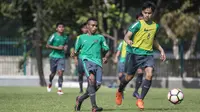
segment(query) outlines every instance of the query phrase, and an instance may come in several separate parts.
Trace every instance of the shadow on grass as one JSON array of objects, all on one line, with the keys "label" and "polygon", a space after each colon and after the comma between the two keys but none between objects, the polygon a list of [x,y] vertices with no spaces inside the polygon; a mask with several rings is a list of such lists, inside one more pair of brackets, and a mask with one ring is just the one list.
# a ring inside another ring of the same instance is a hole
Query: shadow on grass
[{"label": "shadow on grass", "polygon": [[175,110],[180,110],[177,108],[172,108],[174,109],[170,108],[146,108],[143,110],[152,110],[157,111],[155,110],[160,111]]}]

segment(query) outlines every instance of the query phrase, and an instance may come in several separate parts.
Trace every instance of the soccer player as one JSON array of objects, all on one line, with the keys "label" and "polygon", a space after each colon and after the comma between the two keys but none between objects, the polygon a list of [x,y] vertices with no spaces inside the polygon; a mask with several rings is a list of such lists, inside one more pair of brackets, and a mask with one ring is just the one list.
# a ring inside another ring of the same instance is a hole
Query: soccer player
[{"label": "soccer player", "polygon": [[[80,92],[78,93],[83,93],[83,81],[84,71],[82,62],[81,58],[82,60],[82,56],[80,55],[77,57],[76,55],[74,58],[76,66],[76,67],[78,70],[78,77]],[[81,31],[84,35],[85,33],[86,35],[87,31],[86,25],[88,24],[84,23],[81,27]],[[77,38],[78,39],[80,36],[77,37]]]},{"label": "soccer player", "polygon": [[121,105],[122,103],[123,91],[126,86],[133,77],[139,66],[140,67],[144,67],[144,70],[146,75],[145,79],[143,83],[141,94],[137,100],[136,105],[137,105],[139,109],[143,110],[144,108],[144,103],[143,101],[148,91],[151,86],[152,78],[152,74],[154,66],[153,47],[153,43],[158,50],[159,50],[161,55],[160,58],[164,62],[166,58],[165,53],[163,49],[158,42],[155,37],[158,30],[158,24],[151,20],[153,14],[155,10],[155,4],[149,1],[148,1],[143,4],[142,8],[143,20],[140,20],[130,26],[124,38],[125,42],[128,44],[127,47],[127,53],[125,65],[125,70],[126,74],[125,78],[122,79],[118,89],[116,93],[116,103],[117,105]]},{"label": "soccer player", "polygon": [[[75,46],[75,53],[70,55],[73,56],[77,53],[80,52],[79,55],[81,55],[85,73],[86,76],[88,81],[88,86],[86,92],[81,96],[77,96],[76,99],[75,111],[80,111],[83,101],[89,97],[90,97],[92,108],[92,112],[101,111],[104,109],[102,108],[97,106],[96,101],[96,93],[99,88],[100,88],[102,81],[102,60],[104,64],[105,63],[107,62],[107,59],[110,53],[108,52],[109,48],[107,44],[106,43],[105,38],[101,35],[96,33],[97,29],[97,20],[94,18],[90,18],[89,20],[88,18],[87,25],[88,32],[89,33],[80,35],[80,36],[77,40]],[[104,58],[102,58],[102,57],[102,52],[104,56]]]},{"label": "soccer player", "polygon": [[[126,51],[126,47],[127,43],[125,41],[121,41],[117,49],[117,50],[114,61],[116,63],[118,63],[118,78],[120,82],[121,80],[125,75],[124,74],[124,66],[125,68],[124,64],[125,65]],[[118,60],[119,58],[119,62]]]},{"label": "soccer player", "polygon": [[64,33],[64,24],[60,22],[56,24],[56,32],[51,35],[46,45],[47,48],[52,49],[52,51],[49,56],[50,58],[50,66],[51,74],[49,76],[49,83],[47,87],[47,91],[49,92],[51,91],[52,83],[54,77],[57,71],[58,77],[58,89],[57,94],[61,95],[64,94],[62,90],[63,77],[63,73],[65,69],[65,53],[67,49],[68,35],[67,37]]}]

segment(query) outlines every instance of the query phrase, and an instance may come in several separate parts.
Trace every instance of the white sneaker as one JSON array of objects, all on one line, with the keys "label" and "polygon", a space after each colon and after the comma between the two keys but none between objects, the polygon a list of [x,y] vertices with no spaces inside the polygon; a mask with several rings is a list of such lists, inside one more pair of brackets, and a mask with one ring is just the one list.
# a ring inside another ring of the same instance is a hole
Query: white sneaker
[{"label": "white sneaker", "polygon": [[47,87],[47,92],[51,92],[51,87],[52,87],[50,83]]},{"label": "white sneaker", "polygon": [[57,93],[59,95],[63,95],[64,94],[62,90],[58,90]]}]

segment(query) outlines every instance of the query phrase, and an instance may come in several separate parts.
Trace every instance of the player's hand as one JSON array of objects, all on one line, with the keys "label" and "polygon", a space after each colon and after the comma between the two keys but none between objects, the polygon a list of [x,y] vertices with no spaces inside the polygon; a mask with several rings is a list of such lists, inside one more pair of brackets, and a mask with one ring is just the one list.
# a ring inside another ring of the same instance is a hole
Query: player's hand
[{"label": "player's hand", "polygon": [[106,64],[108,60],[105,56],[103,59],[103,63]]},{"label": "player's hand", "polygon": [[160,59],[163,61],[167,60],[166,59],[166,55],[164,51],[161,51],[160,55]]},{"label": "player's hand", "polygon": [[118,63],[118,57],[115,57],[113,60],[114,63]]},{"label": "player's hand", "polygon": [[128,40],[126,41],[128,45],[132,46],[133,42],[134,41]]}]

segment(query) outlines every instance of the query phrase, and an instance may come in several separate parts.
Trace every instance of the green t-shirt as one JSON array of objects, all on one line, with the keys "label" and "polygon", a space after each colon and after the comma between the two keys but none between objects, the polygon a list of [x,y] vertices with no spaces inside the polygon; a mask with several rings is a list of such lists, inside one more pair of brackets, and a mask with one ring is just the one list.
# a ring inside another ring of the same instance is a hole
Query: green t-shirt
[{"label": "green t-shirt", "polygon": [[[135,47],[133,47],[129,45],[127,45],[127,49],[126,47],[127,52],[136,54],[141,55],[153,55],[153,51],[146,50]],[[140,22],[141,21],[138,21],[136,22],[129,27],[128,30],[129,31],[133,33],[133,35],[131,39],[132,41],[133,39],[135,34],[140,30],[142,26]],[[156,23],[156,31],[158,31],[159,27],[158,23],[157,25]]]},{"label": "green t-shirt", "polygon": [[125,63],[126,55],[126,49],[127,43],[125,41],[121,41],[117,49],[119,52],[120,50],[120,56],[119,61],[123,63],[124,61]]},{"label": "green t-shirt", "polygon": [[[49,39],[48,42],[48,44],[54,46],[58,47],[59,46],[63,46],[67,44],[68,40],[68,36],[64,35],[65,34],[61,35],[60,36],[57,32],[53,34],[52,34]],[[52,49],[52,51],[49,56],[51,58],[64,58],[65,56],[64,50],[60,50]]]},{"label": "green t-shirt", "polygon": [[87,34],[83,34],[81,35],[80,35],[76,42],[75,47],[75,52],[79,52],[79,55],[81,55],[82,60],[86,59],[95,63],[100,66],[102,66],[102,58],[101,53],[102,55],[102,50],[107,51],[109,50],[109,48],[107,44],[106,43],[105,39],[102,35],[98,34],[89,35]]}]

